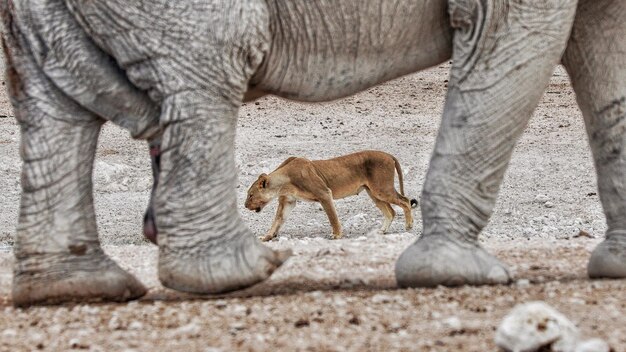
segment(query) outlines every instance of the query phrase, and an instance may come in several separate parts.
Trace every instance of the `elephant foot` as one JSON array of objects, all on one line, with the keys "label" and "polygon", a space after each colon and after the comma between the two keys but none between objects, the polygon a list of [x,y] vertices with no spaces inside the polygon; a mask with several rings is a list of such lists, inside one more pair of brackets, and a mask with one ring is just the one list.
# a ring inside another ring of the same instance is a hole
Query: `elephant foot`
[{"label": "elephant foot", "polygon": [[18,257],[14,272],[12,297],[14,305],[20,307],[37,304],[58,304],[68,302],[98,302],[105,301],[122,302],[132,300],[143,296],[147,291],[141,282],[118,266],[115,262],[98,249],[98,253],[86,254],[60,254],[32,255],[22,258]]},{"label": "elephant foot", "polygon": [[209,242],[204,246],[200,245],[196,246],[202,248],[180,249],[174,250],[161,245],[159,257],[159,278],[164,286],[180,291],[203,294],[217,294],[242,289],[253,285],[266,279],[291,256],[292,250],[276,251],[262,244],[249,233],[220,243]]},{"label": "elephant foot", "polygon": [[615,235],[606,239],[597,246],[592,253],[587,267],[589,278],[626,278],[626,236],[621,236]]},{"label": "elephant foot", "polygon": [[398,260],[395,267],[396,279],[399,287],[434,287],[439,285],[450,286],[470,285],[503,284],[509,283],[511,279],[508,270],[504,264],[487,252],[479,244],[462,243],[451,240],[443,236],[435,235],[421,238],[404,251]]}]

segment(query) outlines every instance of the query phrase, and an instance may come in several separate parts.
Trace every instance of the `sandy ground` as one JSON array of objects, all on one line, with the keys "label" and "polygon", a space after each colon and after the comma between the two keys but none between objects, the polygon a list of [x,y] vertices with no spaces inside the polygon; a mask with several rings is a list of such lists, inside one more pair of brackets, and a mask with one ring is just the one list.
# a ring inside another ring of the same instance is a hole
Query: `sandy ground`
[{"label": "sandy ground", "polygon": [[[11,250],[19,203],[19,130],[7,100],[4,80],[0,92],[0,166],[2,194],[0,205],[0,351],[73,349],[145,351],[174,349],[208,351],[254,350],[349,351],[380,350],[433,351],[494,351],[493,335],[500,320],[516,303],[544,299],[575,321],[585,336],[605,338],[616,351],[626,351],[626,280],[589,281],[584,274],[589,253],[601,239],[606,228],[596,190],[595,176],[581,116],[564,70],[559,67],[515,152],[491,221],[480,241],[513,269],[517,282],[511,286],[419,289],[396,289],[393,268],[397,256],[420,235],[421,219],[417,210],[415,231],[405,233],[401,211],[387,236],[376,233],[383,217],[365,194],[335,202],[346,237],[336,241],[329,240],[330,226],[319,204],[299,203],[271,248],[293,248],[295,255],[265,283],[244,291],[221,297],[188,296],[161,287],[156,276],[157,249],[143,240],[140,227],[152,180],[145,142],[131,140],[127,133],[111,125],[104,125],[95,169],[95,201],[101,240],[107,252],[151,288],[146,298],[127,304],[99,304],[13,309],[10,301],[12,255]],[[323,104],[301,104],[270,97],[242,106],[238,123],[237,160],[240,169],[238,193],[242,215],[256,234],[261,235],[269,228],[276,207],[274,203],[258,215],[242,207],[248,185],[262,172],[270,171],[290,155],[319,159],[364,149],[380,149],[396,155],[401,162],[405,176],[405,187],[410,196],[419,196],[439,123],[445,94],[448,64],[373,88],[350,98]],[[590,236],[577,236],[582,229]]]}]

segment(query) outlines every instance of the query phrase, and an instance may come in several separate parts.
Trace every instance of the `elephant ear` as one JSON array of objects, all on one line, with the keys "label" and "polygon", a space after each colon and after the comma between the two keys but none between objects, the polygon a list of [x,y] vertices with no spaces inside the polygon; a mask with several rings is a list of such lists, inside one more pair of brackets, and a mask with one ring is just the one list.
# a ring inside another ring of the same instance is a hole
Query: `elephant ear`
[{"label": "elephant ear", "polygon": [[259,188],[265,188],[269,187],[269,178],[267,174],[264,173],[259,176],[258,181]]}]

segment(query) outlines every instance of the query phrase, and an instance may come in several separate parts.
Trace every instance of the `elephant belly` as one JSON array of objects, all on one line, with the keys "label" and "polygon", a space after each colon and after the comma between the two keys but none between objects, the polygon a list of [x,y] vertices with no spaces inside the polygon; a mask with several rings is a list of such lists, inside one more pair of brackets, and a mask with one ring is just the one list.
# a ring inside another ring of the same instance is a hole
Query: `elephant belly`
[{"label": "elephant belly", "polygon": [[277,0],[269,3],[271,23],[273,28],[271,48],[260,71],[251,82],[252,91],[272,94],[291,99],[303,101],[326,101],[350,95],[382,82],[441,63],[451,56],[451,34],[445,1],[401,1],[392,3],[384,0],[357,2],[350,0],[341,0],[326,2],[306,0]]}]

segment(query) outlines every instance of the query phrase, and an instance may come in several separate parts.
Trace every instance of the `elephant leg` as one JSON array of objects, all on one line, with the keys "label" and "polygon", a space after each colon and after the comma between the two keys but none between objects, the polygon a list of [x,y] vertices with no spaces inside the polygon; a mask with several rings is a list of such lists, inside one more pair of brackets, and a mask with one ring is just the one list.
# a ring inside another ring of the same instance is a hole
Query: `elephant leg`
[{"label": "elephant leg", "polygon": [[259,242],[241,219],[237,209],[236,192],[237,175],[234,157],[234,142],[237,114],[250,80],[260,67],[269,49],[271,34],[266,2],[261,0],[216,2],[212,1],[195,1],[191,4],[175,6],[166,1],[131,2],[125,1],[89,1],[65,0],[73,14],[90,37],[122,67],[131,83],[145,90],[161,107],[159,122],[163,130],[156,173],[158,182],[146,221],[145,234],[159,241],[159,277],[163,285],[178,290],[199,293],[220,293],[250,286],[266,279],[291,253],[274,251]]},{"label": "elephant leg", "polygon": [[578,103],[582,111],[595,164],[600,198],[606,216],[607,226],[606,239],[593,251],[588,266],[588,275],[593,278],[603,277],[626,278],[626,106],[626,40],[626,4],[620,0],[586,1],[580,0],[570,39],[563,60],[572,80]]},{"label": "elephant leg", "polygon": [[422,193],[423,235],[400,255],[395,268],[398,285],[402,287],[426,287],[439,285],[488,284],[502,284],[510,281],[510,275],[507,268],[478,244],[478,236],[492,213],[497,194],[516,141],[521,134],[549,81],[552,71],[563,53],[574,17],[575,1],[531,1],[523,3],[500,1],[455,0],[448,3],[451,22],[455,28],[452,66],[449,87],[440,129]]},{"label": "elephant leg", "polygon": [[16,116],[21,127],[21,144],[20,151],[23,162],[21,181],[22,192],[14,252],[16,258],[13,281],[13,303],[18,306],[40,303],[99,300],[124,301],[140,297],[147,291],[140,282],[123,270],[102,251],[98,239],[92,192],[92,170],[99,132],[103,121],[71,100],[48,79],[35,63],[19,34],[8,30],[4,35],[9,89]]},{"label": "elephant leg", "polygon": [[159,248],[159,277],[164,286],[183,291],[201,293],[219,293],[247,287],[265,279],[287,259],[291,252],[275,251],[261,244],[240,218],[236,203],[236,167],[234,159],[234,145],[236,121],[238,107],[223,101],[219,97],[201,92],[183,92],[168,97],[164,100],[162,120],[165,124],[161,148],[159,183],[156,190],[155,209]]}]

